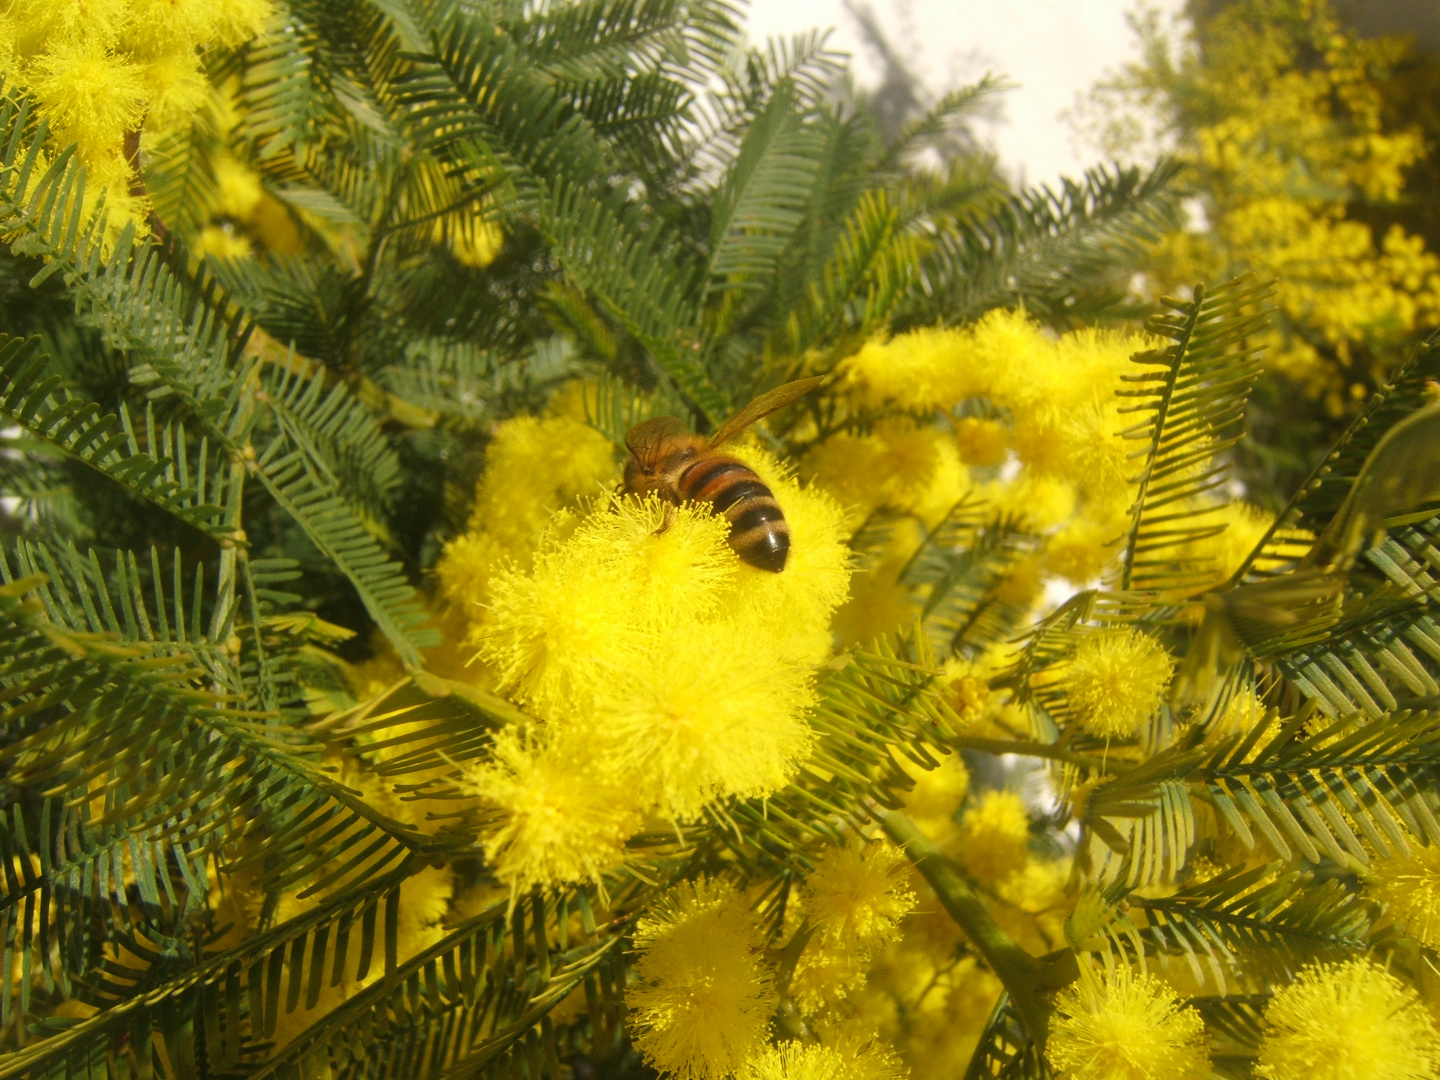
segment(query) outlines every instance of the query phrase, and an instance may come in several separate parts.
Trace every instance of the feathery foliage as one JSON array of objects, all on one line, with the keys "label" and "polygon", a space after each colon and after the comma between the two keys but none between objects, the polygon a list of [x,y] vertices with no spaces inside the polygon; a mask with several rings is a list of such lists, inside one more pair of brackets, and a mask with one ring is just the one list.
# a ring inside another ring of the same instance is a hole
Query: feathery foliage
[{"label": "feathery foliage", "polygon": [[[204,63],[179,105],[123,117],[124,174],[100,176],[111,148],[64,126],[79,83],[51,92],[54,49],[84,46],[128,78],[117,42],[164,31],[124,0],[115,32],[31,21],[0,104],[0,414],[4,421],[0,648],[0,1076],[364,1077],[779,1076],[800,1061],[842,1063],[847,1077],[1038,1077],[1080,1059],[1133,1020],[1135,1068],[1213,1066],[1237,1077],[1266,1051],[1266,1003],[1300,972],[1370,954],[1428,993],[1431,951],[1440,683],[1432,344],[1422,345],[1278,517],[1239,501],[1230,479],[1268,318],[1269,286],[1244,279],[1171,298],[1141,333],[1127,286],[1140,252],[1175,224],[1174,167],[1096,169],[1053,190],[1010,191],[964,131],[997,79],[954,91],[892,126],[815,34],[751,49],[722,0],[265,4],[186,39]],[[734,456],[691,500],[621,493],[623,455],[692,430]],[[787,522],[784,569],[764,570],[724,517],[771,523],[767,491]],[[744,433],[724,424],[749,400],[803,376],[816,378],[749,411]]]}]

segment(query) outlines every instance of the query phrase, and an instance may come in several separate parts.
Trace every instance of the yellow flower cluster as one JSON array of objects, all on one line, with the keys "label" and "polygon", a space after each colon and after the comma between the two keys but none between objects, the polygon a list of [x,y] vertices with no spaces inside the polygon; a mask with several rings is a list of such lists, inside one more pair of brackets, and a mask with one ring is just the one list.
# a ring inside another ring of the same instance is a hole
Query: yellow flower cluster
[{"label": "yellow flower cluster", "polygon": [[1421,1000],[1395,976],[1371,960],[1361,959],[1341,964],[1319,965],[1303,970],[1297,979],[1277,992],[1265,1012],[1265,1030],[1255,1074],[1263,1080],[1433,1080],[1440,1075],[1440,1034]]},{"label": "yellow flower cluster", "polygon": [[914,906],[915,896],[908,884],[909,861],[902,851],[883,841],[829,849],[806,880],[799,905],[813,932],[796,966],[789,993],[805,1013],[820,1013],[850,995],[861,984],[877,950],[900,936],[902,920]]},{"label": "yellow flower cluster", "polygon": [[1428,948],[1440,947],[1440,847],[1432,844],[1405,855],[1375,861],[1371,866],[1368,877],[1370,892],[1384,901],[1389,914],[1398,921],[1411,936]]},{"label": "yellow flower cluster", "polygon": [[486,452],[486,467],[477,489],[466,532],[450,543],[436,568],[442,595],[456,605],[469,623],[479,620],[493,573],[505,567],[529,570],[542,534],[556,535],[576,520],[574,514],[583,497],[599,498],[619,480],[619,470],[613,445],[601,434],[577,419],[562,415],[551,417],[520,416],[497,424]]},{"label": "yellow flower cluster", "polygon": [[1057,1011],[1046,1053],[1060,1080],[1207,1080],[1211,1076],[1203,1020],[1193,1008],[1181,1008],[1177,995],[1157,978],[1122,966],[1105,975],[1083,965],[1080,980],[1061,991],[1056,1000]]},{"label": "yellow flower cluster", "polygon": [[1027,862],[1030,835],[1029,816],[1022,798],[1013,791],[993,790],[984,793],[963,818],[960,836],[961,859],[966,869],[978,880],[987,884],[998,884],[1021,870]]},{"label": "yellow flower cluster", "polygon": [[[1354,369],[1377,380],[1417,337],[1440,321],[1440,260],[1415,236],[1394,225],[1380,235],[1350,213],[1352,203],[1390,204],[1402,198],[1407,170],[1426,154],[1420,132],[1387,126],[1380,80],[1402,60],[1406,45],[1395,39],[1367,39],[1346,28],[1325,0],[1244,0],[1224,7],[1205,22],[1203,47],[1172,63],[1160,38],[1147,41],[1146,56],[1167,57],[1099,88],[1098,94],[1173,105],[1185,131],[1175,152],[1189,165],[1192,188],[1203,202],[1204,220],[1166,238],[1158,247],[1152,278],[1160,292],[1202,280],[1222,280],[1245,268],[1277,281],[1277,299],[1288,323],[1266,335],[1267,363],[1288,375],[1338,415],[1365,387],[1352,381]],[[1114,118],[1114,137],[1136,128],[1134,115]]]},{"label": "yellow flower cluster", "polygon": [[603,499],[584,515],[557,508],[614,466],[610,452],[572,420],[511,421],[495,440],[475,511],[475,530],[451,546],[439,571],[444,592],[475,618],[470,637],[497,688],[523,703],[540,722],[531,731],[501,736],[494,757],[468,773],[468,786],[500,811],[500,823],[487,835],[486,850],[502,878],[518,888],[589,878],[620,858],[623,843],[651,811],[678,823],[692,819],[715,799],[766,795],[785,783],[809,749],[812,670],[831,652],[830,615],[845,594],[849,570],[839,509],[828,497],[789,478],[761,451],[740,449],[783,506],[793,541],[791,560],[779,575],[743,564],[728,543],[728,522],[703,505],[667,506],[656,500]]},{"label": "yellow flower cluster", "polygon": [[[837,388],[855,423],[813,444],[802,458],[802,470],[844,503],[852,530],[880,515],[903,515],[868,558],[835,627],[843,640],[857,642],[907,624],[924,597],[899,579],[929,527],[933,528],[965,498],[990,517],[1004,516],[1047,538],[1042,552],[1016,562],[996,597],[1024,612],[1038,598],[1046,580],[1061,579],[1082,587],[1110,571],[1130,523],[1135,444],[1120,434],[1136,422],[1115,392],[1132,369],[1131,355],[1158,344],[1146,336],[1083,329],[1056,338],[1023,312],[996,310],[968,328],[920,330],[868,344],[840,365]],[[1207,568],[1216,583],[1233,573],[1272,520],[1253,506],[1216,504],[1205,506],[1226,529],[1173,554]]]},{"label": "yellow flower cluster", "polygon": [[147,141],[186,126],[212,91],[201,69],[201,56],[211,46],[240,44],[259,34],[272,13],[270,0],[12,0],[0,9],[0,66],[8,80],[34,96],[57,150],[73,142],[88,175],[87,201],[93,207],[103,193],[113,230],[130,220],[142,225],[147,206],[133,194],[138,150]]},{"label": "yellow flower cluster", "polygon": [[[190,240],[191,250],[199,257],[210,255],[222,260],[244,258],[253,255],[252,236],[266,250],[278,253],[296,253],[304,249],[304,242],[290,209],[263,188],[260,175],[246,163],[226,152],[219,152],[213,158],[211,165],[214,181],[210,223],[203,225]],[[239,116],[222,111],[218,110],[224,120],[238,123]],[[229,136],[233,131],[233,126],[223,134]]]},{"label": "yellow flower cluster", "polygon": [[637,1049],[659,1071],[689,1080],[721,1080],[761,1057],[773,998],[771,976],[761,959],[762,936],[755,918],[731,886],[702,880],[696,883],[681,882],[638,925],[634,939],[640,954],[634,969],[640,984],[628,992]]},{"label": "yellow flower cluster", "polygon": [[1124,738],[1136,735],[1158,710],[1173,674],[1174,662],[1168,652],[1148,635],[1133,629],[1109,629],[1087,635],[1061,674],[1074,719],[1095,735],[1104,738]]},{"label": "yellow flower cluster", "polygon": [[749,1064],[743,1076],[748,1080],[899,1080],[906,1074],[892,1054],[872,1044],[857,1049],[842,1042],[838,1045],[802,1044],[792,1042],[770,1049]]}]

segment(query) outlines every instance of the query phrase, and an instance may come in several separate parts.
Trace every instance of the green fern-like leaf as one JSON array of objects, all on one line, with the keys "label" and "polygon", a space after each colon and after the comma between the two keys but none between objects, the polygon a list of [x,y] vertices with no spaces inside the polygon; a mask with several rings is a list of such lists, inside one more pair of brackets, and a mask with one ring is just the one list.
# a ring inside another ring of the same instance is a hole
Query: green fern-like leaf
[{"label": "green fern-like leaf", "polygon": [[1214,534],[1219,528],[1185,504],[1209,495],[1229,481],[1229,467],[1223,454],[1240,439],[1245,401],[1259,373],[1259,361],[1250,337],[1264,324],[1268,287],[1239,281],[1207,293],[1200,285],[1192,301],[1167,301],[1174,314],[1154,317],[1147,325],[1152,332],[1170,338],[1174,344],[1158,352],[1137,354],[1134,361],[1150,370],[1125,378],[1140,386],[1120,393],[1134,401],[1123,410],[1143,416],[1125,435],[1142,443],[1134,507],[1122,557],[1121,587],[1182,593],[1206,573],[1206,568],[1178,565],[1166,550]]}]

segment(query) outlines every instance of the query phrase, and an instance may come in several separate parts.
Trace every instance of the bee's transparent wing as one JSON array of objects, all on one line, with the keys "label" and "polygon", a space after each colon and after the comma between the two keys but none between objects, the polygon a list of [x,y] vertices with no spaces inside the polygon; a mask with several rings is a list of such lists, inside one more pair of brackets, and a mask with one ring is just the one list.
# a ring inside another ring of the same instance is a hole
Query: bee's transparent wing
[{"label": "bee's transparent wing", "polygon": [[684,430],[682,422],[675,416],[666,415],[649,419],[631,428],[625,437],[625,445],[630,452],[644,467],[649,468],[655,465],[658,451],[666,439]]},{"label": "bee's transparent wing", "polygon": [[736,414],[729,419],[708,439],[707,446],[713,448],[723,444],[760,419],[788,405],[825,380],[821,377],[813,377],[783,384],[758,396]]}]

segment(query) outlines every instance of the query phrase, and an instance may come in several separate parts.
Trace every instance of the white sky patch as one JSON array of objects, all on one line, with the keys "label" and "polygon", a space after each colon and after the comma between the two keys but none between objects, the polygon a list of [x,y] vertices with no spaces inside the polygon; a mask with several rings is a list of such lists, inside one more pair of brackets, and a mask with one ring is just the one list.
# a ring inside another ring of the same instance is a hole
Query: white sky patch
[{"label": "white sky patch", "polygon": [[[959,3],[954,0],[870,0],[870,5],[893,45],[935,95],[994,71],[1018,86],[1003,96],[998,120],[980,125],[978,132],[999,154],[1006,174],[1027,184],[1052,183],[1061,175],[1079,176],[1086,167],[1096,163],[1099,155],[1076,150],[1072,126],[1062,117],[1095,82],[1138,56],[1137,40],[1125,18],[1137,0],[992,0],[991,4]],[[752,40],[789,35],[816,27],[834,27],[830,47],[851,54],[857,80],[863,85],[877,85],[881,69],[839,0],[755,0],[749,12],[748,27]],[[1151,6],[1168,16],[1180,10],[1183,0],[1150,0]]]}]

